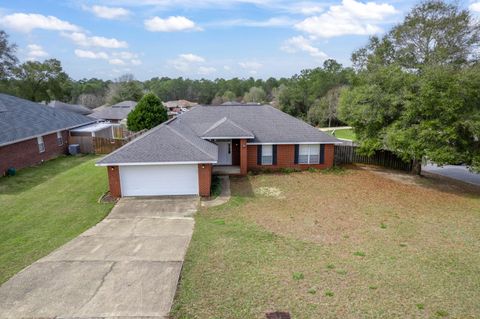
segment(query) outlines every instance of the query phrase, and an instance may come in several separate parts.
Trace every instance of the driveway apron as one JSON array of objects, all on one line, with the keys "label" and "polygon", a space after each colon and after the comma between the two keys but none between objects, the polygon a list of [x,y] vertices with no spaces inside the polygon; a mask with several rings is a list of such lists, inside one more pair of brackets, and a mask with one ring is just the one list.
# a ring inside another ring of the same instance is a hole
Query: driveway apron
[{"label": "driveway apron", "polygon": [[197,197],[174,197],[170,198],[125,198],[120,200],[106,219],[58,249],[23,270],[0,287],[0,318],[85,318],[134,317],[167,318],[172,304],[184,258],[194,227],[193,215],[197,209],[199,201]]}]

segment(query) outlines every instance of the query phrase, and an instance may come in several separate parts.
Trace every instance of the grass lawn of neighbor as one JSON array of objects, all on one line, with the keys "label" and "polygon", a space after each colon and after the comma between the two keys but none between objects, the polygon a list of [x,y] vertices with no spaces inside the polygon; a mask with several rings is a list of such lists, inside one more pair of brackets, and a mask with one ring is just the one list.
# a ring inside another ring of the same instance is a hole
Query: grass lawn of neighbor
[{"label": "grass lawn of neighbor", "polygon": [[39,166],[28,168],[18,171],[16,176],[0,178],[0,284],[25,267],[44,256],[97,223],[107,215],[114,204],[100,204],[96,201],[107,189],[107,178],[105,169],[93,166],[97,157],[89,156],[69,157],[65,156],[46,162]]},{"label": "grass lawn of neighbor", "polygon": [[333,131],[328,131],[326,132],[334,136],[341,139],[345,139],[354,141],[356,140],[356,136],[352,129],[337,129]]},{"label": "grass lawn of neighbor", "polygon": [[397,172],[367,168],[350,167],[344,170],[333,170],[329,172],[306,172],[287,174],[264,174],[232,179],[232,198],[229,203],[215,208],[203,209],[196,215],[196,226],[186,258],[172,313],[173,318],[265,318],[267,312],[289,312],[293,318],[480,318],[480,197],[478,191],[431,177],[423,178]]}]

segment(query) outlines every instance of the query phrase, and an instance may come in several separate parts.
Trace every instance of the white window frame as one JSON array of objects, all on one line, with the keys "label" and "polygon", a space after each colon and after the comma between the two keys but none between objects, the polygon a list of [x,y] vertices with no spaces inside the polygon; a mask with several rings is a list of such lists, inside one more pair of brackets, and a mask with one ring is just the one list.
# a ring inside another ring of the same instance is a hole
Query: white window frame
[{"label": "white window frame", "polygon": [[44,153],[46,149],[45,148],[44,139],[43,141],[43,136],[39,136],[37,137],[37,141],[39,152],[40,153]]},{"label": "white window frame", "polygon": [[59,131],[55,134],[57,134],[57,144],[59,147],[64,145],[64,143],[62,133],[63,132]]},{"label": "white window frame", "polygon": [[261,164],[264,165],[273,165],[273,145],[262,145],[262,153]]},{"label": "white window frame", "polygon": [[320,145],[318,144],[302,144],[300,145],[299,146],[298,163],[301,164],[320,164]]}]

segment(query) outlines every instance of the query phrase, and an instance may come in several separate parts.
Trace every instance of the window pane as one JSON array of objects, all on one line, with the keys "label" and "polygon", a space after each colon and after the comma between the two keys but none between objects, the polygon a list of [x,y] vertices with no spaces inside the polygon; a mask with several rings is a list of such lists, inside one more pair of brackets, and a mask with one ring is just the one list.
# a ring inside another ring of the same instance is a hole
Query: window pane
[{"label": "window pane", "polygon": [[319,164],[319,160],[320,156],[318,155],[310,155],[310,164]]},{"label": "window pane", "polygon": [[262,155],[262,165],[272,165],[272,162],[273,156],[266,156]]},{"label": "window pane", "polygon": [[272,145],[263,145],[262,148],[262,155],[265,156],[272,156]]},{"label": "window pane", "polygon": [[299,155],[298,162],[301,164],[308,164],[308,155]]},{"label": "window pane", "polygon": [[309,145],[305,145],[301,144],[303,145],[299,145],[299,155],[308,155],[309,153]]},{"label": "window pane", "polygon": [[320,145],[316,144],[314,145],[310,145],[310,155],[317,155],[317,157],[320,153]]}]

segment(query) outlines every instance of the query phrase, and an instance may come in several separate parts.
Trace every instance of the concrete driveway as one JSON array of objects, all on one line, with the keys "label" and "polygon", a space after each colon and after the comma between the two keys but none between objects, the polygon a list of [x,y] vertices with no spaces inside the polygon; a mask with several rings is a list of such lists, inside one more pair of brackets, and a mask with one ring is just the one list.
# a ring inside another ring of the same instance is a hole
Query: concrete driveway
[{"label": "concrete driveway", "polygon": [[475,185],[480,186],[480,174],[472,172],[466,167],[462,165],[445,165],[442,167],[433,164],[429,164],[422,167],[423,171],[447,177],[461,181],[467,183]]},{"label": "concrete driveway", "polygon": [[197,197],[179,197],[160,199],[121,199],[106,219],[55,251],[21,271],[0,287],[0,318],[54,318],[133,317],[166,318],[171,307],[184,258],[194,227],[193,215],[197,209],[199,201]]}]

